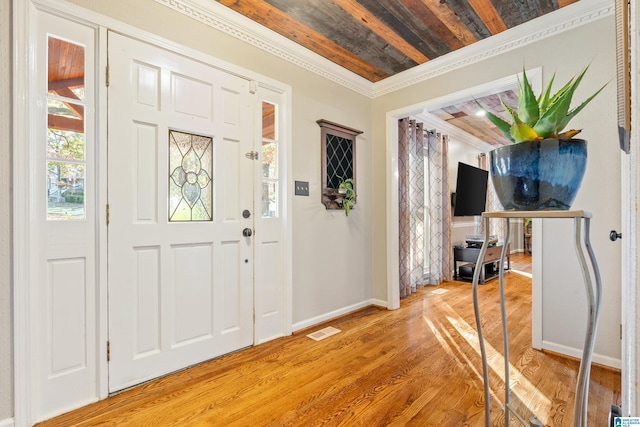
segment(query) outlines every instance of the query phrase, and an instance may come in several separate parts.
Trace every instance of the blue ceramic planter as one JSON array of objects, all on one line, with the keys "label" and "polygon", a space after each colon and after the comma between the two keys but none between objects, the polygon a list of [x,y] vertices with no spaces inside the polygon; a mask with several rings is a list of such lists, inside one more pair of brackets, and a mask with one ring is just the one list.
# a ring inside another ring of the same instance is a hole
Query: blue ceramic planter
[{"label": "blue ceramic planter", "polygon": [[496,149],[490,152],[490,171],[493,183],[499,199],[505,210],[568,210],[572,205],[585,173],[587,157],[586,141],[579,139],[545,139],[547,140],[530,141],[514,144]]}]

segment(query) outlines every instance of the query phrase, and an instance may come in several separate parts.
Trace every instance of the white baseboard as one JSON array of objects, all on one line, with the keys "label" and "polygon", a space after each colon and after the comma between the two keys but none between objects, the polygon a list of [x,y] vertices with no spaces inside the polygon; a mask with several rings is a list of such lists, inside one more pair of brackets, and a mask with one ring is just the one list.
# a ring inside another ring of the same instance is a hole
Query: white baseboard
[{"label": "white baseboard", "polygon": [[14,427],[14,419],[12,418],[6,418],[8,419],[0,420],[0,427]]},{"label": "white baseboard", "polygon": [[388,308],[388,304],[387,301],[378,299],[371,299],[370,302],[371,305],[380,306],[378,307]]},{"label": "white baseboard", "polygon": [[[582,359],[582,349],[578,349],[555,343],[543,340],[542,345],[542,349],[552,351],[552,352],[564,355],[577,359]],[[620,359],[616,359],[612,357],[593,352],[592,362],[601,365],[617,369],[621,369],[622,365]]]},{"label": "white baseboard", "polygon": [[387,307],[387,302],[377,299],[370,299],[361,302],[308,319],[293,324],[292,328],[294,332],[303,329],[331,320],[368,306],[374,305],[378,306]]}]

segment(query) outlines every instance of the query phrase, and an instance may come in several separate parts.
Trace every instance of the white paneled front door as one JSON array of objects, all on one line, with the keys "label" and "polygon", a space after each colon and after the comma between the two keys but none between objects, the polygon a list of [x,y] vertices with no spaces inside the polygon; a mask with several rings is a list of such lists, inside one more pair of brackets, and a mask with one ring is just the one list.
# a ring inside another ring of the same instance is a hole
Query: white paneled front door
[{"label": "white paneled front door", "polygon": [[253,237],[243,236],[243,230],[253,230],[253,216],[243,217],[243,210],[253,211],[253,187],[255,160],[246,155],[253,151],[253,110],[248,81],[192,59],[113,33],[109,33],[110,82],[108,92],[109,124],[108,184],[110,219],[108,234],[109,341],[110,345],[109,390],[114,391],[253,344]]}]

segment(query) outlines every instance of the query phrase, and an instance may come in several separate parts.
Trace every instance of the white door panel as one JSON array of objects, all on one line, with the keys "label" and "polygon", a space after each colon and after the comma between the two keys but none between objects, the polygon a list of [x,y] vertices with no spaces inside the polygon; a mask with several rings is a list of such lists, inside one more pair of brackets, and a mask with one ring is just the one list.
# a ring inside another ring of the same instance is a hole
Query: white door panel
[{"label": "white door panel", "polygon": [[256,122],[262,121],[262,126],[257,126],[257,140],[262,140],[262,151],[256,174],[261,180],[261,191],[256,191],[255,208],[256,225],[255,247],[255,342],[259,343],[290,334],[291,321],[288,317],[290,304],[287,288],[287,242],[284,223],[286,216],[286,198],[287,190],[283,172],[287,166],[286,149],[287,134],[284,125],[284,95],[267,88],[259,87],[258,94],[261,106],[256,110],[259,117]]},{"label": "white door panel", "polygon": [[[253,344],[253,240],[242,236],[243,227],[253,228],[252,218],[243,218],[242,209],[253,209],[253,161],[244,156],[252,150],[252,106],[247,81],[165,50],[109,33],[110,72],[109,103],[109,278],[110,390],[114,391]],[[203,213],[206,219],[192,221],[184,220]],[[184,134],[193,134],[204,138],[191,140]]]},{"label": "white door panel", "polygon": [[[32,403],[37,421],[98,399],[97,375],[98,369],[97,339],[96,218],[95,118],[94,114],[96,78],[94,43],[96,37],[94,29],[38,11],[37,48],[38,75],[36,88],[38,101],[45,108],[37,113],[37,141],[34,149],[33,173],[35,185],[33,195],[34,216],[32,224],[31,241],[36,258],[33,271],[32,336],[35,386]],[[65,78],[62,70],[71,68],[70,59],[58,54],[56,49],[73,51],[84,60],[73,61],[73,66],[82,71],[70,78]],[[81,190],[83,202],[71,202],[62,196]],[[73,185],[69,179],[78,166],[84,172]],[[61,144],[56,149],[54,142],[58,137]],[[68,152],[64,148],[76,146]]]}]

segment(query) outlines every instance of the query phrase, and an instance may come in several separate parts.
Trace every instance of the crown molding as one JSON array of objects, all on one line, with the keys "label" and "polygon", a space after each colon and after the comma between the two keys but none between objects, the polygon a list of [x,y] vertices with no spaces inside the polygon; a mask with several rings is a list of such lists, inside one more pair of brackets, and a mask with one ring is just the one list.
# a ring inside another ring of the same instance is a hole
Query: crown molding
[{"label": "crown molding", "polygon": [[308,49],[222,5],[214,0],[154,0],[159,3],[200,22],[323,77],[370,98],[376,98],[482,60],[528,45],[614,14],[615,8],[613,0],[582,0],[488,38],[482,40],[375,83],[369,81],[324,58]]},{"label": "crown molding", "polygon": [[226,7],[213,0],[154,0],[158,3],[199,21],[204,24],[245,42],[278,57],[370,98],[373,98],[373,84],[362,77],[326,59],[306,48]]}]

